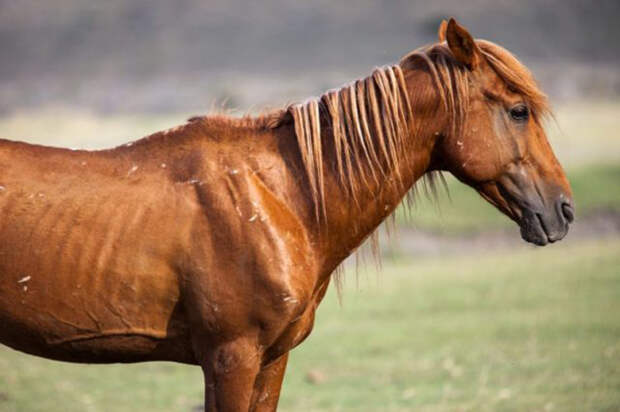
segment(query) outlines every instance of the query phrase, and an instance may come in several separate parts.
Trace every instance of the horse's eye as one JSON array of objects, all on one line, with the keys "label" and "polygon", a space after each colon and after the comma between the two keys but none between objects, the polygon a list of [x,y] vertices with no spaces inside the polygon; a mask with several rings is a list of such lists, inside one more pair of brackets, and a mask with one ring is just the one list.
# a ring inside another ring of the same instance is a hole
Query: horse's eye
[{"label": "horse's eye", "polygon": [[518,104],[510,109],[510,114],[512,118],[516,121],[523,122],[529,119],[529,109],[526,105],[522,104]]}]

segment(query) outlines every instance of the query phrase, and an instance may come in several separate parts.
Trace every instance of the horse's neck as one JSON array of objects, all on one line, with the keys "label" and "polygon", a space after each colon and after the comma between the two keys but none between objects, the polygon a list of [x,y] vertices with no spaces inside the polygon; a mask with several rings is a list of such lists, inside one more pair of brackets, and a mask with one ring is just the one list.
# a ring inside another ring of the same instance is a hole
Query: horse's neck
[{"label": "horse's neck", "polygon": [[[369,180],[368,184],[358,185],[355,193],[348,193],[339,186],[339,178],[334,168],[324,168],[327,174],[333,174],[326,178],[329,196],[326,202],[326,216],[318,226],[318,236],[324,268],[326,272],[331,272],[337,265],[354,251],[387,217],[391,215],[410,189],[430,168],[435,143],[442,130],[445,119],[444,114],[440,112],[438,98],[433,97],[434,93],[416,93],[425,97],[419,98],[412,95],[412,119],[408,120],[408,131],[405,137],[401,162],[378,181]],[[425,72],[415,73],[408,73],[408,82],[429,82],[428,76]],[[428,113],[435,111],[437,115],[429,116]]]},{"label": "horse's neck", "polygon": [[382,222],[392,214],[409,190],[427,171],[430,161],[430,150],[420,150],[408,157],[408,161],[401,164],[401,170],[392,170],[378,185],[374,183],[359,187],[354,200],[352,195],[345,195],[343,191],[336,188],[328,192],[332,194],[341,193],[335,197],[330,196],[326,206],[326,219],[320,221],[318,237],[325,267],[328,272],[334,268],[349,255],[371,235]]}]

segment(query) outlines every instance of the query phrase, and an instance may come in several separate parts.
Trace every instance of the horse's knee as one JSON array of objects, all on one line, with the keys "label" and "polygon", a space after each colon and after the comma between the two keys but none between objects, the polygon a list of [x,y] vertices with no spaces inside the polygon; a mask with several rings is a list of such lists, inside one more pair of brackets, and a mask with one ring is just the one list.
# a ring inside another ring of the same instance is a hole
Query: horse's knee
[{"label": "horse's knee", "polygon": [[214,350],[212,356],[211,365],[215,374],[225,374],[233,372],[238,369],[255,368],[258,364],[259,356],[257,348],[245,343],[233,342],[228,344],[222,345]]}]

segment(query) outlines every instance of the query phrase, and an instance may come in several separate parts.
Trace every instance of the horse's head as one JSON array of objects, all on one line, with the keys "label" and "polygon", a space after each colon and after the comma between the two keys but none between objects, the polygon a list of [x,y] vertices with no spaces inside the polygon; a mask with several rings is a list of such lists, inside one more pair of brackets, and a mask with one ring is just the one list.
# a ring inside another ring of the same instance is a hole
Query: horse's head
[{"label": "horse's head", "polygon": [[437,47],[448,48],[461,69],[466,89],[465,105],[453,104],[454,111],[462,110],[455,128],[445,131],[436,148],[441,169],[448,170],[460,180],[474,188],[488,201],[520,225],[522,238],[526,241],[541,245],[560,240],[567,234],[569,224],[574,220],[574,207],[569,183],[548,142],[541,123],[547,111],[546,97],[538,89],[529,71],[508,52],[495,44],[480,40],[474,40],[467,31],[452,19],[447,23],[442,23],[439,34],[440,41],[447,41]]}]

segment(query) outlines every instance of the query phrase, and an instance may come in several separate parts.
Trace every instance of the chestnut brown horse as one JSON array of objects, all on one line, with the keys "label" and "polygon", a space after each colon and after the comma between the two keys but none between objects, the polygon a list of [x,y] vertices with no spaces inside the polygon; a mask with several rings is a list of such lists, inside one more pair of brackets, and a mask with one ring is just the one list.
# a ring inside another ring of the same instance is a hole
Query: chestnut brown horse
[{"label": "chestnut brown horse", "polygon": [[540,245],[563,239],[574,216],[569,184],[546,139],[541,123],[549,108],[528,70],[504,49],[492,43],[475,39],[453,20],[440,27],[440,42],[408,54],[396,65],[376,69],[370,76],[301,104],[255,118],[232,119],[218,116],[191,119],[187,124],[114,149],[97,151],[73,151],[6,141],[0,141],[0,342],[24,352],[57,360],[88,363],[170,361],[200,365],[204,373],[206,411],[275,410],[289,352],[311,332],[315,312],[337,267],[390,215],[417,180],[435,171],[448,170],[519,224],[524,240]]}]

